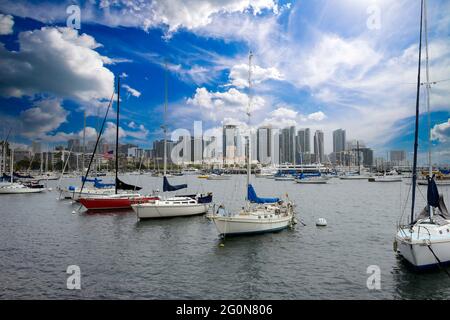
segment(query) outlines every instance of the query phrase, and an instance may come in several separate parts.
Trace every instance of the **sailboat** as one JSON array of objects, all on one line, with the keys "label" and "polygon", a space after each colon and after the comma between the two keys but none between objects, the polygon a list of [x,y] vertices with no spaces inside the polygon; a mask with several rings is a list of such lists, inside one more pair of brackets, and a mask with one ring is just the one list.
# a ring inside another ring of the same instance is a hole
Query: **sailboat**
[{"label": "sailboat", "polygon": [[[132,208],[136,214],[138,219],[163,218],[169,217],[186,216],[198,215],[206,213],[212,200],[212,193],[207,194],[179,195],[163,198],[159,198],[151,202],[132,204]],[[164,123],[162,127],[164,134],[164,157],[163,180],[163,192],[169,192],[176,191],[187,188],[187,184],[175,185],[170,184],[167,178],[167,134],[166,117],[168,101],[168,90],[167,67],[166,64],[165,77],[165,95],[164,118]]]},{"label": "sailboat", "polygon": [[[294,211],[292,202],[288,200],[284,201],[278,198],[264,198],[258,197],[250,181],[251,169],[251,161],[250,132],[247,141],[247,190],[246,205],[239,211],[235,214],[227,214],[223,206],[221,206],[214,212],[209,217],[214,223],[221,237],[237,235],[244,235],[279,231],[291,226],[295,223]],[[252,53],[250,51],[249,58],[249,92],[251,93],[251,72]],[[249,93],[249,98],[247,114],[249,125],[250,123],[251,94]]]},{"label": "sailboat", "polygon": [[[443,196],[439,192],[433,175],[431,157],[430,93],[429,67],[428,50],[427,21],[427,9],[425,0],[421,0],[420,34],[418,72],[416,100],[415,127],[414,154],[413,162],[412,183],[411,210],[409,223],[403,224],[398,223],[397,232],[394,243],[394,250],[417,270],[421,270],[439,267],[450,264],[450,215],[446,207]],[[419,121],[419,108],[421,77],[422,43],[422,36],[423,30],[425,35],[426,61],[426,84],[427,100],[429,145],[428,156],[429,174],[427,178],[428,185],[427,194],[427,205],[416,218],[416,204],[415,204],[417,184],[417,165],[418,143]]]},{"label": "sailboat", "polygon": [[40,185],[33,186],[31,185],[27,185],[20,183],[14,182],[14,174],[13,170],[14,166],[14,149],[11,149],[10,164],[10,179],[11,179],[9,184],[2,184],[0,187],[0,194],[17,194],[34,193],[38,193],[42,192],[46,190],[46,188]]},{"label": "sailboat", "polygon": [[[94,184],[99,190],[103,187],[114,187],[114,194],[99,195],[84,197],[80,197],[77,201],[89,210],[100,210],[123,209],[130,209],[132,204],[153,201],[159,199],[157,196],[145,196],[135,192],[142,189],[141,188],[133,185],[126,184],[118,178],[119,152],[118,153],[119,129],[120,99],[120,77],[119,75],[117,86],[117,107],[116,130],[115,174],[115,184],[103,184],[96,179],[94,179]],[[88,173],[90,168],[91,162],[88,168]],[[118,190],[125,191],[119,193]],[[98,138],[100,140],[100,134]],[[95,155],[95,149],[93,155]]]},{"label": "sailboat", "polygon": [[358,169],[357,173],[347,173],[341,176],[340,177],[341,180],[365,180],[369,178],[369,177],[366,173],[362,174],[361,170],[359,145],[359,141],[357,141],[357,163]]}]

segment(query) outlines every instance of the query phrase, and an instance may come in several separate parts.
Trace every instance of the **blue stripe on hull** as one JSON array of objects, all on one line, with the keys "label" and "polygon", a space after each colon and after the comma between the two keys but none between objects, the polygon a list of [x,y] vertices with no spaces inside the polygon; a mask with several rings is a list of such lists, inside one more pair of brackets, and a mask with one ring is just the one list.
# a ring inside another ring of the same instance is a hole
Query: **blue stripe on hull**
[{"label": "blue stripe on hull", "polygon": [[441,262],[440,266],[437,262],[435,263],[426,265],[418,266],[413,265],[412,263],[403,257],[402,256],[402,260],[411,268],[415,271],[420,272],[431,271],[435,271],[439,269],[441,267],[439,266],[446,267],[450,266],[450,261]]},{"label": "blue stripe on hull", "polygon": [[269,233],[281,231],[287,228],[289,226],[285,226],[279,228],[267,230],[261,231],[243,232],[236,233],[232,233],[220,234],[220,236],[236,236],[251,235],[255,235]]}]

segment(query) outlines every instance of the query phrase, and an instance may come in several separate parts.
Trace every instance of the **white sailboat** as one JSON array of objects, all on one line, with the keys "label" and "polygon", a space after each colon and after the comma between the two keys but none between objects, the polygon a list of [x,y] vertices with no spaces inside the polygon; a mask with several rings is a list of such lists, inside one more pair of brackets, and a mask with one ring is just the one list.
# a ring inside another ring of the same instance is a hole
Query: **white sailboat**
[{"label": "white sailboat", "polygon": [[[404,224],[398,223],[397,232],[394,243],[394,250],[407,261],[416,269],[421,270],[432,268],[441,267],[450,263],[450,216],[444,202],[443,195],[439,193],[434,179],[431,162],[430,102],[430,87],[428,53],[427,20],[427,13],[426,0],[421,0],[420,32],[419,53],[418,74],[416,108],[414,153],[412,184],[412,201],[410,218],[409,223]],[[428,118],[429,148],[428,155],[429,170],[427,200],[427,205],[422,211],[416,218],[415,206],[417,174],[418,133],[419,129],[419,108],[422,43],[422,34],[423,30],[425,35],[426,61],[426,83]]]},{"label": "white sailboat", "polygon": [[9,184],[2,184],[0,187],[0,194],[17,194],[34,193],[38,193],[42,192],[46,190],[46,188],[44,188],[39,185],[35,187],[31,187],[23,184],[21,183],[15,183],[14,180],[14,149],[11,149],[10,166],[10,178],[11,180]]},{"label": "white sailboat", "polygon": [[[295,223],[293,204],[290,200],[284,201],[277,198],[261,198],[257,196],[255,191],[250,183],[251,165],[251,161],[250,132],[247,141],[247,194],[245,207],[235,214],[227,214],[222,206],[208,217],[213,221],[221,237],[236,235],[245,235],[259,233],[275,232],[291,226]],[[249,54],[249,92],[251,89],[251,69],[252,53]],[[251,94],[250,96],[247,113],[249,122],[250,120]]]},{"label": "white sailboat", "polygon": [[[163,196],[153,202],[133,204],[131,207],[136,214],[138,219],[164,218],[182,216],[189,216],[203,214],[208,211],[210,202],[212,201],[212,194],[210,193],[206,195],[198,194],[186,196],[175,196],[163,198]],[[164,152],[163,185],[163,192],[176,191],[182,189],[187,188],[187,184],[179,185],[170,185],[167,179],[167,134],[166,117],[168,101],[167,89],[168,85],[167,80],[167,67],[166,65],[165,84],[165,97],[164,120],[164,125],[162,126],[164,134]]]}]

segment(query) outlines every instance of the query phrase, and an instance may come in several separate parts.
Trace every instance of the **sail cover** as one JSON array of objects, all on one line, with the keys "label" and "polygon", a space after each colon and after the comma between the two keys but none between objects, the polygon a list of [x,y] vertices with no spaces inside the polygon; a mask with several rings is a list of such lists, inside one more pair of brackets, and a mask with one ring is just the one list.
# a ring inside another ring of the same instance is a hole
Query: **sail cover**
[{"label": "sail cover", "polygon": [[116,181],[117,189],[124,190],[141,190],[142,188],[137,186],[131,185],[124,182],[117,178],[116,177]]},{"label": "sail cover", "polygon": [[248,193],[247,197],[250,202],[255,203],[261,204],[266,203],[274,203],[279,201],[279,198],[262,198],[258,197],[252,185],[250,183],[248,186]]},{"label": "sail cover", "polygon": [[163,192],[170,191],[176,191],[182,189],[187,188],[187,184],[175,185],[171,185],[168,181],[167,177],[165,175],[163,178]]},{"label": "sail cover", "polygon": [[95,179],[94,183],[94,187],[97,188],[101,189],[104,188],[114,187],[116,185],[113,183],[105,183],[99,182],[103,180],[99,179]]},{"label": "sail cover", "polygon": [[439,193],[436,184],[434,180],[434,176],[432,177],[428,177],[428,181],[427,200],[428,204],[433,207],[438,207],[439,205]]}]

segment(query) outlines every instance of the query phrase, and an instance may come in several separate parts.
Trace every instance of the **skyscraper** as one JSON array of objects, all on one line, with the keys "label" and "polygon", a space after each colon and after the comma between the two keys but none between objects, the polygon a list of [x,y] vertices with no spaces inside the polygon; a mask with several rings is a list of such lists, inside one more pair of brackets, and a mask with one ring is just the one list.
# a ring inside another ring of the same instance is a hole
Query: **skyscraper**
[{"label": "skyscraper", "polygon": [[334,131],[333,132],[333,151],[334,153],[338,153],[344,151],[345,151],[346,141],[346,131],[342,129],[338,129]]},{"label": "skyscraper", "polygon": [[286,163],[295,164],[296,151],[295,142],[295,128],[296,127],[292,126],[287,128],[282,129],[279,139],[280,155],[280,163]]},{"label": "skyscraper", "polygon": [[324,133],[320,130],[316,130],[314,137],[314,149],[315,159],[316,163],[320,163],[324,162]]},{"label": "skyscraper", "polygon": [[271,141],[272,137],[272,128],[268,126],[264,127],[262,127],[258,128],[257,133],[257,151],[256,149],[257,156],[257,160],[262,164],[269,164],[271,161],[271,151],[272,145]]},{"label": "skyscraper", "polygon": [[309,127],[304,129],[300,129],[297,133],[296,142],[297,155],[296,157],[297,163],[309,163],[310,161],[310,131]]},{"label": "skyscraper", "polygon": [[68,142],[68,150],[74,152],[80,152],[81,150],[80,144],[80,140],[78,139],[69,139]]},{"label": "skyscraper", "polygon": [[234,125],[224,125],[223,128],[223,157],[224,163],[233,163],[236,161],[237,151],[237,147],[238,131],[237,127]]},{"label": "skyscraper", "polygon": [[33,141],[32,144],[32,153],[34,154],[38,154],[42,152],[42,147],[41,142]]}]

